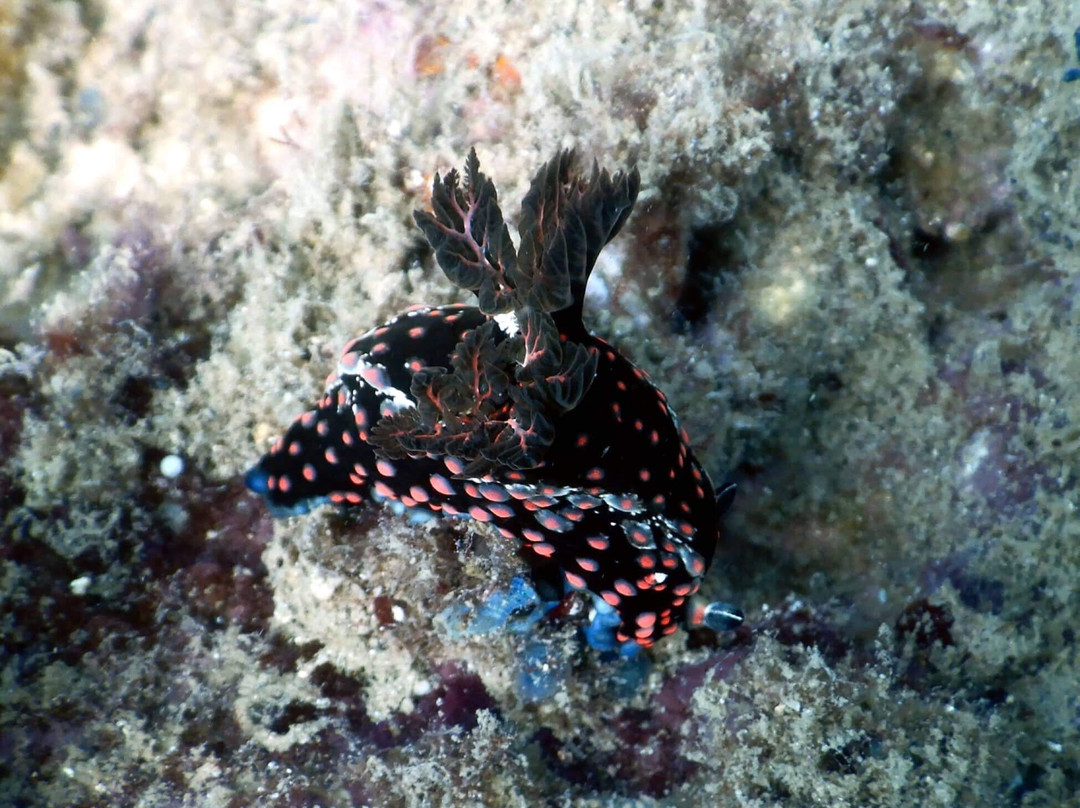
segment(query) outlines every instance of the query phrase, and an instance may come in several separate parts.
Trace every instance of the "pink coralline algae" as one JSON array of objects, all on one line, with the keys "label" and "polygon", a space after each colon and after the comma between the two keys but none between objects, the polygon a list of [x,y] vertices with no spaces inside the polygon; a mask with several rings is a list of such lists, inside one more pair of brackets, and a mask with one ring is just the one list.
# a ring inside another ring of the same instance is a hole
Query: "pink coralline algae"
[{"label": "pink coralline algae", "polygon": [[629,216],[639,189],[638,171],[579,173],[572,153],[562,152],[540,169],[522,203],[520,247],[512,243],[491,181],[481,171],[472,151],[461,184],[456,170],[435,179],[431,211],[414,214],[448,279],[477,295],[477,306],[416,307],[348,343],[317,407],[301,415],[246,476],[247,487],[263,496],[276,516],[296,515],[323,501],[352,507],[375,499],[417,518],[456,516],[491,524],[504,538],[521,541],[525,558],[537,572],[556,571],[567,591],[587,591],[595,608],[585,636],[594,647],[629,654],[686,624],[726,629],[739,625],[742,616],[728,604],[700,602],[695,596],[717,546],[720,516],[734,493],[729,485],[717,495],[664,396],[642,371],[586,329],[581,317],[586,285],[600,250],[618,233]]}]

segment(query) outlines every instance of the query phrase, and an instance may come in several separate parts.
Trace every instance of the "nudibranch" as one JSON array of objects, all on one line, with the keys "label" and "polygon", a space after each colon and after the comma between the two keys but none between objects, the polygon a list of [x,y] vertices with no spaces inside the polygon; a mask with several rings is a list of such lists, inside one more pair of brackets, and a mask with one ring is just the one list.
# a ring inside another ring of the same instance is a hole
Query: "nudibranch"
[{"label": "nudibranch", "polygon": [[495,186],[481,171],[474,149],[467,158],[463,183],[455,170],[434,179],[431,211],[413,214],[449,280],[476,295],[477,304],[413,308],[348,343],[317,407],[302,414],[246,476],[247,486],[265,499],[274,515],[296,515],[322,502],[356,507],[370,500],[388,502],[415,515],[463,517],[490,524],[504,538],[517,541],[535,574],[557,574],[567,590],[581,590],[592,596],[592,620],[585,633],[593,647],[630,653],[687,624],[730,630],[743,620],[728,603],[705,603],[696,596],[719,539],[719,518],[735,490],[729,485],[717,496],[665,397],[648,376],[605,341],[589,333],[581,319],[586,285],[600,250],[620,231],[632,211],[640,185],[639,172],[579,171],[573,152],[561,152],[539,170],[522,202],[519,246],[515,248],[499,207]]}]

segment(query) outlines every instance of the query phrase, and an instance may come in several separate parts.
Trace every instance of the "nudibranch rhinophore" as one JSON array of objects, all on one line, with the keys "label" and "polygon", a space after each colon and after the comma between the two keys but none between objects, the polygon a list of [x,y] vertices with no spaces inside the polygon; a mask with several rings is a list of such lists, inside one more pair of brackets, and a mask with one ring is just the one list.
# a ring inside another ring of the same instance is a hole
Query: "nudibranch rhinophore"
[{"label": "nudibranch rhinophore", "polygon": [[477,304],[413,308],[348,343],[318,405],[300,416],[246,476],[247,487],[264,497],[275,515],[296,515],[323,501],[353,507],[375,499],[427,515],[462,517],[489,524],[507,539],[520,541],[526,559],[536,572],[556,570],[567,589],[589,592],[595,605],[586,635],[595,647],[629,653],[687,624],[730,630],[743,620],[734,607],[695,598],[719,540],[719,517],[732,499],[733,485],[716,494],[665,397],[643,372],[605,341],[589,333],[581,319],[586,285],[600,250],[619,232],[631,213],[641,182],[637,171],[580,173],[573,152],[561,152],[538,171],[522,203],[519,246],[515,249],[499,207],[494,184],[482,173],[474,149],[466,161],[463,184],[455,170],[434,180],[431,212],[416,211],[415,218],[450,281],[477,295]]}]

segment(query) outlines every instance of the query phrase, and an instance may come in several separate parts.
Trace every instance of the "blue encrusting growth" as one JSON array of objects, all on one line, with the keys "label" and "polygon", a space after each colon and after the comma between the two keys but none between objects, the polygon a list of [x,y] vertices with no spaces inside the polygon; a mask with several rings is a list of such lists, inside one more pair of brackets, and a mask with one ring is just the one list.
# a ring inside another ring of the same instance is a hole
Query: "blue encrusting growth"
[{"label": "blue encrusting growth", "polygon": [[[1071,82],[1080,80],[1080,67],[1073,67],[1066,70],[1063,77],[1064,82]],[[1080,28],[1076,28],[1073,35],[1074,43],[1074,47],[1077,60],[1080,61]]]},{"label": "blue encrusting growth", "polygon": [[[666,399],[643,372],[583,326],[582,311],[586,284],[600,250],[617,234],[629,216],[639,189],[638,171],[579,173],[572,153],[561,153],[540,169],[522,203],[519,247],[512,243],[491,181],[480,171],[474,150],[467,160],[463,183],[455,171],[434,180],[431,212],[416,212],[416,219],[450,281],[477,294],[477,306],[416,307],[348,343],[317,407],[301,415],[246,477],[247,486],[265,499],[275,516],[292,516],[324,502],[354,507],[375,499],[415,518],[460,517],[488,523],[506,539],[520,542],[523,554],[536,571],[555,571],[566,589],[588,592],[595,606],[584,635],[595,648],[627,655],[688,623],[722,629],[737,626],[742,617],[727,604],[703,604],[695,598],[719,539],[719,517],[731,499],[730,485],[717,496]],[[519,604],[520,587],[475,620],[494,624],[545,612],[540,603]]]},{"label": "blue encrusting growth", "polygon": [[473,615],[463,603],[456,603],[441,612],[437,617],[451,639],[458,640],[467,636],[480,636],[498,631],[509,631],[513,633],[525,633],[558,604],[550,601],[544,601],[530,584],[520,577],[514,576],[508,589],[494,592]]}]

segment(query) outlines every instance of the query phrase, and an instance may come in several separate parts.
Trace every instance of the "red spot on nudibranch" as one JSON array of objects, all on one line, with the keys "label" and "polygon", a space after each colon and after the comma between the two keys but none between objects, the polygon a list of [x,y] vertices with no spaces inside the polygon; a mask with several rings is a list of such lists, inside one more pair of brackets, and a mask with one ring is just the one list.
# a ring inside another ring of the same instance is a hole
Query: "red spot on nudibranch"
[{"label": "red spot on nudibranch", "polygon": [[381,389],[386,386],[387,378],[382,368],[369,366],[362,369],[361,376],[364,380],[377,389]]},{"label": "red spot on nudibranch", "polygon": [[556,514],[541,508],[535,515],[538,522],[545,528],[550,531],[559,533],[566,532],[572,529],[572,523]]},{"label": "red spot on nudibranch", "polygon": [[483,507],[478,505],[474,505],[469,508],[469,515],[477,521],[484,522],[490,522],[493,518],[491,513]]},{"label": "red spot on nudibranch", "polygon": [[689,560],[688,567],[691,572],[695,575],[701,575],[705,572],[705,567],[703,559],[694,553],[694,556]]},{"label": "red spot on nudibranch", "polygon": [[485,499],[491,502],[506,502],[510,497],[506,489],[500,486],[492,484],[482,484],[479,488],[480,495]]},{"label": "red spot on nudibranch", "polygon": [[568,585],[572,588],[577,589],[582,589],[586,588],[586,583],[585,579],[578,575],[564,570],[564,576]]},{"label": "red spot on nudibranch", "polygon": [[488,510],[498,518],[507,519],[513,518],[515,515],[513,508],[507,505],[499,503],[490,503],[487,507]]},{"label": "red spot on nudibranch", "polygon": [[449,480],[438,474],[432,474],[429,478],[429,482],[433,490],[445,496],[452,496],[456,493],[453,488]]}]

